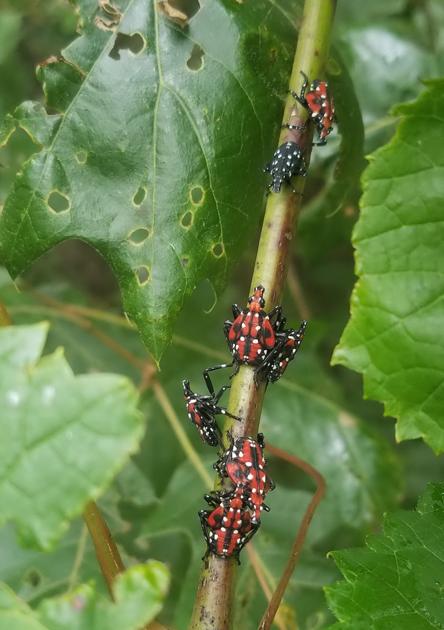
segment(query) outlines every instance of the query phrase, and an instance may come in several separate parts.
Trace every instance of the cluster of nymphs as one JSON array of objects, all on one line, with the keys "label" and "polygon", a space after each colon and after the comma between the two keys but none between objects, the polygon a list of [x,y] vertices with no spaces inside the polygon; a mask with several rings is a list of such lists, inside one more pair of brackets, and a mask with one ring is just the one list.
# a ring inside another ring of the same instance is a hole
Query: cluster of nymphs
[{"label": "cluster of nymphs", "polygon": [[[304,80],[300,94],[291,91],[292,96],[304,107],[309,111],[310,119],[318,132],[318,141],[316,145],[325,145],[327,136],[331,133],[335,117],[334,102],[328,91],[328,84],[324,81],[314,80],[310,85],[307,76],[301,71]],[[272,179],[269,185],[268,190],[276,193],[280,191],[282,184],[285,182],[291,185],[293,176],[306,176],[307,170],[303,151],[298,142],[287,140],[276,150],[270,163],[266,165],[265,172],[270,173]],[[304,131],[305,127],[286,123],[283,127],[292,130]]]},{"label": "cluster of nymphs", "polygon": [[[260,285],[255,288],[246,308],[241,310],[235,303],[232,308],[234,320],[224,323],[224,331],[232,357],[232,362],[205,369],[203,373],[209,394],[200,396],[191,390],[189,381],[183,380],[184,395],[189,418],[198,430],[203,441],[222,450],[222,433],[214,416],[221,414],[240,421],[239,417],[233,415],[219,405],[220,398],[231,385],[224,385],[217,393],[208,373],[221,368],[234,367],[234,375],[242,364],[254,367],[256,382],[275,382],[281,377],[302,343],[307,322],[303,321],[298,329],[286,328],[286,320],[282,315],[282,309],[279,305],[267,314],[264,309],[264,288]],[[267,492],[275,487],[265,470],[264,447],[263,435],[259,434],[257,439],[247,436],[231,439],[231,444],[220,456],[215,466],[226,489],[205,496],[205,500],[214,509],[200,511],[199,515],[209,552],[223,558],[239,558],[239,552],[259,528],[261,520],[261,512],[268,509],[264,501]]]}]

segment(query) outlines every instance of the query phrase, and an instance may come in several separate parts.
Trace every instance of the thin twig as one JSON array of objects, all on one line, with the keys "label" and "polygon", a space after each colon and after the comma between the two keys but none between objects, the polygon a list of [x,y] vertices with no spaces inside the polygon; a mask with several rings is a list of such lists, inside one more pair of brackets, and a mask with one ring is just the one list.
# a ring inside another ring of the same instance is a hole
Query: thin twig
[{"label": "thin twig", "polygon": [[[272,594],[272,590],[269,585],[267,580],[267,576],[264,570],[261,559],[251,542],[246,549],[251,565],[254,570],[259,583],[268,602],[271,600]],[[280,630],[287,630],[287,626],[285,622],[281,617],[278,612],[273,622],[278,626]]]},{"label": "thin twig", "polygon": [[118,574],[122,573],[125,569],[122,559],[108,527],[99,510],[95,502],[89,501],[84,509],[83,516],[95,548],[96,556],[102,573],[106,582],[111,597],[113,597],[113,583]]},{"label": "thin twig", "polygon": [[71,572],[68,579],[67,592],[69,592],[76,586],[78,578],[78,574],[83,561],[86,547],[86,543],[88,538],[88,531],[85,523],[83,523],[82,526],[72,568]]},{"label": "thin twig", "polygon": [[284,571],[259,625],[257,630],[269,630],[272,624],[284,594],[297,563],[312,519],[317,508],[325,493],[326,484],[324,479],[320,472],[318,471],[307,462],[277,447],[267,444],[268,453],[285,460],[302,470],[314,480],[316,485],[316,491],[311,500],[305,512],[292,547],[291,552]]},{"label": "thin twig", "polygon": [[296,267],[292,260],[290,262],[288,268],[287,284],[291,296],[298,311],[300,317],[304,320],[309,320],[311,317],[311,313],[305,296],[302,287]]}]

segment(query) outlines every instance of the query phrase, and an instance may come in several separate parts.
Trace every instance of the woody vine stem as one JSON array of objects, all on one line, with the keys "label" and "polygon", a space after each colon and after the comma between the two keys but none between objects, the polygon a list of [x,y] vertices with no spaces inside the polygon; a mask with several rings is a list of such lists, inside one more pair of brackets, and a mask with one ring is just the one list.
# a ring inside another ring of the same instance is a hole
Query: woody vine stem
[{"label": "woody vine stem", "polygon": [[[283,186],[279,194],[269,194],[251,284],[251,293],[254,287],[260,284],[266,288],[267,310],[280,303],[285,283],[291,244],[296,232],[296,221],[299,213],[305,178],[299,177],[295,183],[295,193],[287,186]],[[234,588],[237,569],[236,559],[225,559],[209,554],[204,560],[189,630],[230,630],[232,617]],[[337,0],[305,0],[304,8],[290,81],[291,90],[299,91],[302,84],[301,69],[308,77],[315,78],[323,75],[328,54],[330,34]],[[258,430],[266,384],[257,387],[254,381],[254,369],[249,366],[241,366],[237,375],[233,378],[228,408],[229,412],[245,420],[234,423],[228,419],[224,427],[224,448],[228,447],[228,433],[232,434],[234,439],[240,436],[255,435]],[[305,132],[294,133],[284,129],[279,140],[279,145],[288,139],[297,141],[305,150],[305,161],[309,162],[312,131],[309,125]],[[283,121],[301,125],[307,118],[307,112],[289,96],[286,102]],[[268,629],[272,622],[272,615],[265,614],[260,630]]]}]

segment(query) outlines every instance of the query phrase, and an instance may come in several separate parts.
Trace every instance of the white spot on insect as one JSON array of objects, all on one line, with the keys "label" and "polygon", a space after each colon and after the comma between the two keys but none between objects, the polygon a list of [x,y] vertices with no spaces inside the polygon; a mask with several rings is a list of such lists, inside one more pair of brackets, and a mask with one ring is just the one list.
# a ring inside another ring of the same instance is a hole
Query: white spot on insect
[{"label": "white spot on insect", "polygon": [[212,536],[214,540],[217,540],[218,539],[218,535],[217,534],[213,534],[213,536]]},{"label": "white spot on insect", "polygon": [[261,354],[262,350],[259,348],[257,351],[258,354]]},{"label": "white spot on insect", "polygon": [[222,527],[221,526],[221,531],[224,532],[226,531],[226,528]]},{"label": "white spot on insect", "polygon": [[21,399],[21,395],[16,391],[11,390],[7,392],[6,396],[8,403],[12,406],[16,406],[20,403]]},{"label": "white spot on insect", "polygon": [[223,522],[227,522],[228,520],[228,518],[224,516],[223,518]]},{"label": "white spot on insect", "polygon": [[260,327],[262,326],[258,325],[255,327],[256,331],[258,331],[262,328]]},{"label": "white spot on insect", "polygon": [[239,451],[239,456],[241,459],[244,455],[243,451]]},{"label": "white spot on insect", "polygon": [[253,339],[253,344],[258,344],[259,342],[259,340],[257,339]]},{"label": "white spot on insect", "polygon": [[253,474],[250,473],[247,477],[248,480],[252,480],[254,478]]},{"label": "white spot on insect", "polygon": [[256,488],[252,488],[251,491],[253,494],[257,492]]},{"label": "white spot on insect", "polygon": [[243,336],[241,336],[240,339],[240,341],[245,341],[245,337]]},{"label": "white spot on insect", "polygon": [[246,463],[245,461],[245,465],[248,467],[251,467],[252,466],[252,462],[251,461],[247,461]]}]

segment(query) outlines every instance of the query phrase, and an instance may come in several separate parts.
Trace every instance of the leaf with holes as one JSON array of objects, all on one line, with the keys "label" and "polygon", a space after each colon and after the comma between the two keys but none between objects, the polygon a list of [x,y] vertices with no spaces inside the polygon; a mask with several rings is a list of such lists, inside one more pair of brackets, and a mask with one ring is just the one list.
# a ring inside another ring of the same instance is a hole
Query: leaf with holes
[{"label": "leaf with holes", "polygon": [[430,485],[419,503],[416,511],[395,513],[384,517],[384,534],[368,537],[367,548],[334,552],[332,556],[346,580],[326,589],[330,606],[339,620],[330,630],[350,630],[363,629],[382,630],[403,628],[407,630],[430,630],[444,627],[444,610],[442,594],[444,565],[444,540],[442,534],[444,526],[444,483]]},{"label": "leaf with holes", "polygon": [[12,630],[61,630],[65,628],[74,628],[78,630],[138,630],[153,619],[160,612],[169,584],[169,574],[165,566],[157,561],[150,561],[144,565],[134,566],[117,577],[114,586],[114,602],[102,595],[98,595],[92,585],[83,585],[67,595],[43,600],[36,610],[32,610],[25,602],[21,600],[5,585],[0,585],[0,627]]},{"label": "leaf with holes", "polygon": [[2,412],[0,420],[1,441],[0,448],[0,521],[13,520],[17,523],[22,540],[26,544],[47,548],[65,531],[70,518],[80,514],[88,499],[97,497],[137,447],[143,428],[142,419],[136,408],[137,392],[126,378],[113,375],[102,374],[74,377],[60,350],[39,361],[47,333],[47,325],[39,324],[30,326],[0,328],[0,396]]},{"label": "leaf with holes", "polygon": [[444,236],[444,214],[442,200],[444,193],[442,136],[444,132],[444,79],[428,83],[428,89],[413,103],[398,107],[396,112],[403,117],[396,135],[390,143],[375,153],[365,174],[361,216],[354,231],[358,280],[351,299],[351,316],[332,361],[364,373],[365,396],[383,401],[386,413],[397,417],[397,438],[401,440],[422,437],[437,453],[444,451],[444,422],[442,412],[444,401],[443,377],[444,373],[444,255],[442,247]]},{"label": "leaf with holes", "polygon": [[136,324],[153,356],[158,360],[171,336],[173,323],[187,297],[201,280],[207,277],[218,291],[224,284],[228,265],[239,256],[261,209],[266,182],[262,169],[273,148],[294,47],[294,32],[277,7],[262,2],[253,12],[232,1],[205,2],[182,29],[155,2],[122,0],[118,5],[79,0],[81,35],[58,57],[51,57],[37,68],[51,115],[41,106],[27,102],[5,121],[0,134],[4,143],[16,128],[23,129],[42,149],[24,164],[5,203],[0,222],[0,258],[14,277],[24,270],[39,256],[64,239],[82,238],[101,253],[113,269],[121,289],[124,310]]}]

